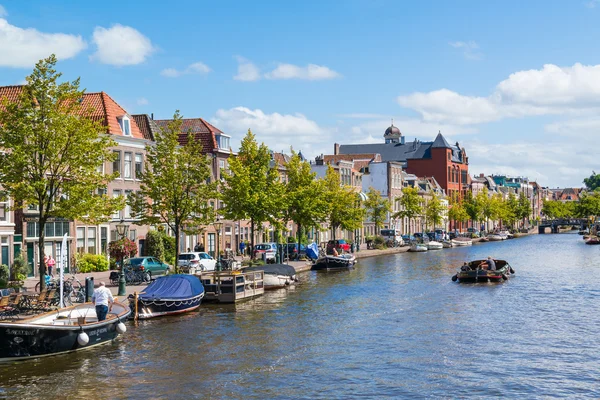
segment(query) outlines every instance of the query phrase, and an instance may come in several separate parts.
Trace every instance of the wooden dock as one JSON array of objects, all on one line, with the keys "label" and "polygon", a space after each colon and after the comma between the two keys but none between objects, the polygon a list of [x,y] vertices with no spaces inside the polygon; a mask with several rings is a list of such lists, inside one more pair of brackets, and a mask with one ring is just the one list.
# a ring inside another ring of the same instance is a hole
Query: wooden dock
[{"label": "wooden dock", "polygon": [[264,294],[264,271],[258,271],[246,272],[234,271],[207,272],[197,275],[203,284],[205,289],[204,301],[216,301],[220,303],[234,303],[259,296]]}]

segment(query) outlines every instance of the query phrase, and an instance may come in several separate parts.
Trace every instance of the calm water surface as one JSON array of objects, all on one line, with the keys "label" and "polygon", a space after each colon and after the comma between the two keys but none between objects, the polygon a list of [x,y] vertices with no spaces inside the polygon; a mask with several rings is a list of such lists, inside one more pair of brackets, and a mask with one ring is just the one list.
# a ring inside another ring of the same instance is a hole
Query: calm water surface
[{"label": "calm water surface", "polygon": [[[379,398],[486,398],[500,396],[512,398],[600,398],[600,301],[600,246],[586,246],[577,234],[537,235],[513,240],[424,253],[409,253],[361,260],[353,271],[334,273],[305,273],[298,287],[270,292],[258,299],[234,306],[203,305],[198,313],[129,325],[125,336],[114,343],[73,354],[0,366],[0,397],[26,399],[49,398],[183,398],[308,398],[312,399]],[[466,285],[450,281],[462,261],[490,256],[507,259],[517,272],[507,283]]]}]

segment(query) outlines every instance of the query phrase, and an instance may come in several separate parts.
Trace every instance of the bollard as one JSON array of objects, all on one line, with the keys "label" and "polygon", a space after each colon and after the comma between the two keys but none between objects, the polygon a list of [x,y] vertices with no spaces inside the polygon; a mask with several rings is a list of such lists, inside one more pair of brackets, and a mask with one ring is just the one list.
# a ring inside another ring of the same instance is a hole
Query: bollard
[{"label": "bollard", "polygon": [[90,302],[94,291],[94,278],[92,277],[88,277],[86,278],[85,279],[85,302]]},{"label": "bollard", "polygon": [[121,271],[119,273],[119,279],[118,296],[125,296],[126,294],[126,284],[125,273],[124,275],[122,268]]},{"label": "bollard", "polygon": [[262,260],[266,265],[267,261],[267,256],[266,252],[264,253],[262,253]]}]

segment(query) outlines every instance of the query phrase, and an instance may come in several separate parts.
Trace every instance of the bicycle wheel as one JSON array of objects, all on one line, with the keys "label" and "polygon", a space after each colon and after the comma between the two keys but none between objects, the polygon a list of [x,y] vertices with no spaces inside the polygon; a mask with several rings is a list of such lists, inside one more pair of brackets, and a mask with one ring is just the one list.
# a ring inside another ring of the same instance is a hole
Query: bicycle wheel
[{"label": "bicycle wheel", "polygon": [[40,282],[38,282],[35,287],[35,292],[38,293],[40,292]]}]

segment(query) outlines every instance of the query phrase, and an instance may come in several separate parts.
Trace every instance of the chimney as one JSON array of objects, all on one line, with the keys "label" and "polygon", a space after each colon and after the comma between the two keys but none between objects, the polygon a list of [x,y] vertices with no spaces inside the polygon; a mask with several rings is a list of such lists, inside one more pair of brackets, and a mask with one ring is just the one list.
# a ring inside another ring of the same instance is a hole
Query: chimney
[{"label": "chimney", "polygon": [[400,139],[400,142],[403,146],[405,143],[405,138],[403,135]]},{"label": "chimney", "polygon": [[154,116],[152,112],[151,115],[151,119],[154,120]]},{"label": "chimney", "polygon": [[484,178],[484,173],[480,173],[479,176],[480,178]]},{"label": "chimney", "polygon": [[339,153],[340,148],[340,144],[336,143],[334,143],[334,155],[338,155]]}]

